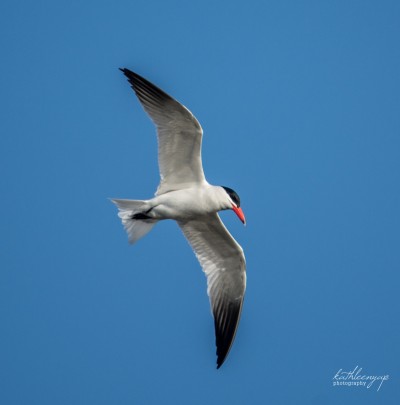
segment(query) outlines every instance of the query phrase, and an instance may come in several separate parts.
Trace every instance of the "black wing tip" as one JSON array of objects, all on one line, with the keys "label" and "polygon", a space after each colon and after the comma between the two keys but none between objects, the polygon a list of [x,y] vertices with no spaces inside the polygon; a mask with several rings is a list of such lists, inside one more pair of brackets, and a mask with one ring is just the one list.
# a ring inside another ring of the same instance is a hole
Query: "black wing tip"
[{"label": "black wing tip", "polygon": [[143,77],[127,68],[118,68],[126,77],[131,86],[141,101],[144,101],[142,96],[146,95],[155,101],[162,102],[168,100],[172,100],[174,99],[158,87]]},{"label": "black wing tip", "polygon": [[233,337],[229,344],[223,343],[223,344],[222,348],[220,342],[217,345],[217,367],[215,368],[219,369],[224,363],[227,358],[228,354],[233,343]]},{"label": "black wing tip", "polygon": [[135,81],[139,79],[140,80],[145,80],[145,79],[141,77],[141,76],[127,68],[119,68],[120,71],[127,77],[130,82]]},{"label": "black wing tip", "polygon": [[226,309],[228,311],[226,323],[222,328],[219,324],[217,314],[214,314],[215,331],[216,335],[217,357],[217,369],[219,369],[224,363],[228,355],[233,344],[240,319],[242,307],[243,300],[240,300],[240,302],[230,303]]},{"label": "black wing tip", "polygon": [[132,71],[126,68],[119,68],[119,69],[125,76],[132,87],[135,91],[136,93],[136,87],[138,84],[138,80],[142,79],[142,78]]},{"label": "black wing tip", "polygon": [[136,74],[132,71],[127,68],[119,68],[120,71],[123,72],[124,75],[128,77],[131,75],[132,76],[136,76]]},{"label": "black wing tip", "polygon": [[229,352],[233,342],[233,339],[228,349],[226,350],[223,351],[225,352],[218,354],[218,350],[219,351],[217,348],[217,363],[216,361],[217,366],[216,369],[218,370],[224,363],[227,358]]}]

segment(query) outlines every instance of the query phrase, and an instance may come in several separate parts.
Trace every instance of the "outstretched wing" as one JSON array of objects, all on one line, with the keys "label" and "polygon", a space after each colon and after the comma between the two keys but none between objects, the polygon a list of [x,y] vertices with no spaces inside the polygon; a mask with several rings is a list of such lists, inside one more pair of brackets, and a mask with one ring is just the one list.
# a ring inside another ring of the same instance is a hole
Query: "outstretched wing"
[{"label": "outstretched wing", "polygon": [[217,214],[211,214],[198,219],[185,222],[178,223],[193,249],[207,277],[208,293],[214,318],[217,350],[217,369],[222,365],[232,345],[239,322],[246,285],[246,268],[243,250],[227,230]]},{"label": "outstretched wing", "polygon": [[204,182],[205,178],[202,165],[201,155],[202,129],[198,121],[188,109],[157,87],[142,77],[128,69],[121,69],[127,78],[145,110],[157,127],[158,141],[158,157],[161,181],[156,194],[160,195],[167,192],[188,187],[194,184]]}]

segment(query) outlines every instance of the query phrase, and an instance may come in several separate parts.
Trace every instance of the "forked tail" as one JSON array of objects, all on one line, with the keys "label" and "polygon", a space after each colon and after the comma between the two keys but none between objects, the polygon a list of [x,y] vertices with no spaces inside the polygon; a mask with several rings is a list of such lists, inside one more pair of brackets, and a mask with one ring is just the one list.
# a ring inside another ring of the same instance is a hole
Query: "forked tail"
[{"label": "forked tail", "polygon": [[116,199],[110,200],[117,205],[119,211],[118,215],[121,219],[128,236],[129,243],[133,244],[134,243],[147,234],[158,221],[154,219],[146,218],[146,211],[149,209],[147,201],[136,200]]}]

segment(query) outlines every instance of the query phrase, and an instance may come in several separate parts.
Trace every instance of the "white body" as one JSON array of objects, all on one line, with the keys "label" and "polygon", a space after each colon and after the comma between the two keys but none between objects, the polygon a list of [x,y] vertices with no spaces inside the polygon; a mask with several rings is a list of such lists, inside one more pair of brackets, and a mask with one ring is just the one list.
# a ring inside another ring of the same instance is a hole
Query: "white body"
[{"label": "white body", "polygon": [[200,185],[196,185],[192,187],[162,194],[146,202],[151,210],[148,214],[152,218],[160,220],[167,219],[172,219],[178,221],[184,221],[197,218],[201,215],[215,213],[222,210],[229,209],[231,206],[226,198],[226,192],[220,186],[213,186],[207,183]]}]

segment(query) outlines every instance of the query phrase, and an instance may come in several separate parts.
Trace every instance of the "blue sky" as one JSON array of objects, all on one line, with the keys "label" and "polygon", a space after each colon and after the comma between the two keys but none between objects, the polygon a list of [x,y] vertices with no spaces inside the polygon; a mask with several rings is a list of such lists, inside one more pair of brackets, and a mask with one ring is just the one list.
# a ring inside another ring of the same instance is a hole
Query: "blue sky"
[{"label": "blue sky", "polygon": [[[252,1],[245,3],[237,1],[21,1],[3,1],[0,6],[1,75],[0,166],[1,207],[0,228],[0,403],[5,404],[316,404],[398,404],[400,400],[399,380],[400,160],[400,4],[395,1]],[[240,195],[248,226],[244,227],[232,212],[223,212],[222,219],[245,250],[248,269],[248,286],[240,327],[230,356],[220,371],[215,369],[214,335],[203,272],[175,223],[163,222],[135,246],[130,247],[110,198],[151,198],[158,184],[155,131],[118,68],[126,66],[151,80],[190,108],[204,128],[203,161],[208,181],[234,188]],[[358,365],[365,375],[390,375],[380,388],[331,386],[337,370],[351,371]]]}]

